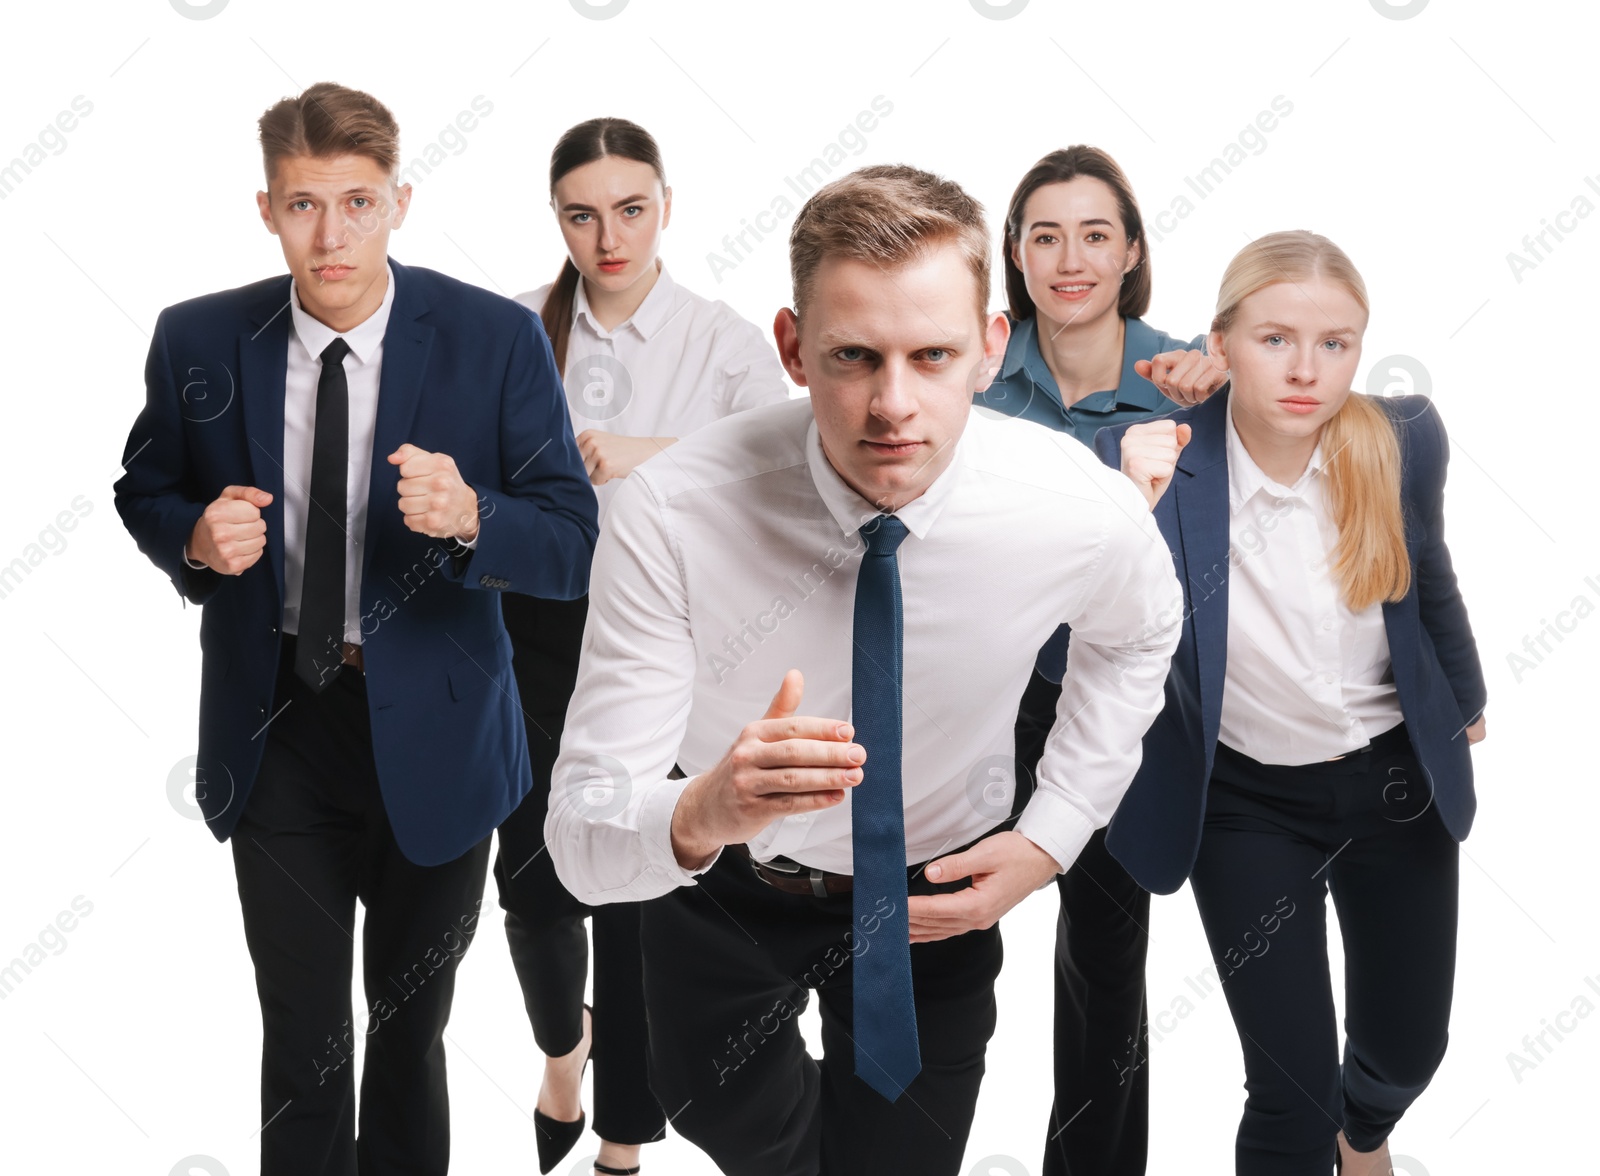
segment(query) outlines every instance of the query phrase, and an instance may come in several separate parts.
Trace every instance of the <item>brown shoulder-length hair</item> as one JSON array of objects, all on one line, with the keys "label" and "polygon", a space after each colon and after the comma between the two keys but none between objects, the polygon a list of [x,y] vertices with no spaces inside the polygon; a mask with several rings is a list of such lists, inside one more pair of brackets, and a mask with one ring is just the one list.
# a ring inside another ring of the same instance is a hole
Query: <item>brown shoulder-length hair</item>
[{"label": "brown shoulder-length hair", "polygon": [[872,165],[858,169],[819,188],[798,212],[790,234],[790,260],[795,315],[803,320],[817,270],[825,257],[838,256],[891,268],[911,260],[932,245],[950,243],[957,245],[974,280],[975,304],[980,321],[986,319],[990,285],[990,246],[982,206],[955,182],[907,165]]},{"label": "brown shoulder-length hair", "polygon": [[1020,244],[1027,200],[1038,188],[1084,176],[1099,179],[1110,187],[1115,197],[1129,246],[1138,248],[1139,260],[1133,271],[1125,276],[1119,291],[1118,314],[1125,318],[1141,318],[1148,310],[1152,289],[1149,247],[1138,203],[1125,173],[1109,154],[1092,146],[1076,145],[1054,151],[1041,158],[1024,176],[1012,196],[1006,216],[1002,252],[1004,282],[1009,310],[1015,320],[1033,317],[1037,309],[1027,290],[1025,277],[1012,258],[1012,248]]},{"label": "brown shoulder-length hair", "polygon": [[[561,178],[577,168],[606,157],[615,157],[642,163],[651,166],[664,190],[667,186],[660,150],[654,138],[642,127],[626,119],[614,117],[601,117],[584,121],[568,129],[558,140],[551,154],[549,183],[552,200],[555,186]],[[558,372],[565,372],[567,347],[581,272],[568,256],[541,309],[541,320],[551,343]]]},{"label": "brown shoulder-length hair", "polygon": [[[1399,443],[1393,423],[1372,397],[1352,390],[1338,412],[1323,426],[1320,442],[1327,459],[1330,509],[1339,534],[1331,567],[1348,607],[1359,612],[1381,601],[1399,601],[1411,584],[1411,567],[1404,536]],[[1343,285],[1365,312],[1370,306],[1364,281],[1347,255],[1329,239],[1307,230],[1272,232],[1249,243],[1232,259],[1223,277],[1211,330],[1225,335],[1235,323],[1241,302],[1257,291],[1280,282],[1304,283],[1318,278]]]},{"label": "brown shoulder-length hair", "polygon": [[329,82],[318,82],[295,97],[284,98],[264,112],[257,123],[267,181],[271,184],[278,161],[293,156],[320,158],[351,154],[373,159],[391,178],[397,171],[400,157],[398,125],[389,109],[370,94]]}]

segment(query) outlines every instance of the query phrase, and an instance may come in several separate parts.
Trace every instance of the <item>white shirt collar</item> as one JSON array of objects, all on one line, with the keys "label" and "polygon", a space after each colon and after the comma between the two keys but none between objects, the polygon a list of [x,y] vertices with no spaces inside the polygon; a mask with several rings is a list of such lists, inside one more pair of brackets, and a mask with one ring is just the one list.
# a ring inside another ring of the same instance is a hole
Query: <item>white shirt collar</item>
[{"label": "white shirt collar", "polygon": [[1228,470],[1230,511],[1236,513],[1262,490],[1276,498],[1303,498],[1313,477],[1323,473],[1325,464],[1320,439],[1312,454],[1306,469],[1292,487],[1285,487],[1268,476],[1251,457],[1238,434],[1235,423],[1233,399],[1230,395],[1227,405],[1225,439]]},{"label": "white shirt collar", "polygon": [[392,267],[385,263],[388,274],[386,289],[379,307],[366,319],[355,327],[341,334],[316,319],[300,306],[297,283],[292,278],[290,306],[295,334],[314,361],[319,359],[323,350],[337,337],[343,337],[357,360],[365,365],[373,358],[383,341],[395,293],[396,280]]},{"label": "white shirt collar", "polygon": [[590,328],[599,336],[609,338],[626,327],[631,327],[646,342],[678,312],[677,284],[671,279],[663,260],[657,258],[658,275],[650,290],[631,316],[609,332],[601,326],[591,310],[583,280],[579,278],[574,301],[574,320],[587,319]]},{"label": "white shirt collar", "polygon": [[[814,417],[808,426],[805,445],[808,464],[815,488],[835,522],[846,536],[854,536],[867,521],[884,512],[858,494],[841,476],[829,461],[822,448],[817,424]],[[965,429],[956,443],[951,462],[918,497],[892,513],[904,523],[910,533],[920,539],[927,536],[961,477],[966,433]]]}]

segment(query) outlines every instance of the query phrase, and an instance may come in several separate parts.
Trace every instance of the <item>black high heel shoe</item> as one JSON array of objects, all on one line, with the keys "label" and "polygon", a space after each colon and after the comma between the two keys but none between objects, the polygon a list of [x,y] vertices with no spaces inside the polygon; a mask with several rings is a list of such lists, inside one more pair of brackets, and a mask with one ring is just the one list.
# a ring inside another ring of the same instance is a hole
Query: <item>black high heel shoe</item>
[{"label": "black high heel shoe", "polygon": [[[581,1111],[577,1120],[570,1121],[558,1120],[544,1114],[536,1106],[533,1115],[536,1131],[536,1148],[541,1176],[551,1172],[572,1149],[583,1135],[586,1125],[586,1113]],[[583,1067],[580,1073],[580,1095],[583,1075],[586,1071],[592,1054],[592,1031],[593,1009],[586,1003],[583,1007],[589,1014],[591,1022],[591,1038],[590,1055],[586,1055]]]}]

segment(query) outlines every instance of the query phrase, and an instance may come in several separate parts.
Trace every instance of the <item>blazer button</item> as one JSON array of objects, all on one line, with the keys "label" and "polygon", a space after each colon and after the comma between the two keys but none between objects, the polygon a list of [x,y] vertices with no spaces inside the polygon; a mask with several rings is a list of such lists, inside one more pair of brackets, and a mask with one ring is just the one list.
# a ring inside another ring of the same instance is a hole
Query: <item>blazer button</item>
[{"label": "blazer button", "polygon": [[491,577],[487,575],[482,575],[480,578],[480,585],[486,587],[491,586]]}]

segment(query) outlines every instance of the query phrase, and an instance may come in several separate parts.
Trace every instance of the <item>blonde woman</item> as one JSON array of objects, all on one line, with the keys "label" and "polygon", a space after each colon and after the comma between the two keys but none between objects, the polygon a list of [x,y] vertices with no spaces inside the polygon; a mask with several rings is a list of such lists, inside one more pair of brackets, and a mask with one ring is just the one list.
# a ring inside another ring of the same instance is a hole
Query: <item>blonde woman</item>
[{"label": "blonde woman", "polygon": [[[1244,1174],[1388,1173],[1388,1134],[1431,1079],[1446,1049],[1457,927],[1458,849],[1476,809],[1468,745],[1484,737],[1485,680],[1444,537],[1442,505],[1449,444],[1438,413],[1424,396],[1377,399],[1351,392],[1369,309],[1364,283],[1349,259],[1333,242],[1305,231],[1263,236],[1240,252],[1224,275],[1207,351],[1231,373],[1231,389],[1193,408],[1098,434],[1097,450],[1142,488],[1174,556],[1187,599],[1182,639],[1166,685],[1166,707],[1145,738],[1143,765],[1109,827],[1108,849],[1145,888],[1168,894],[1190,880],[1245,1056],[1247,1100],[1236,1143],[1236,1172]],[[1341,1059],[1326,944],[1325,894],[1332,891],[1345,953],[1345,1040]]]}]

